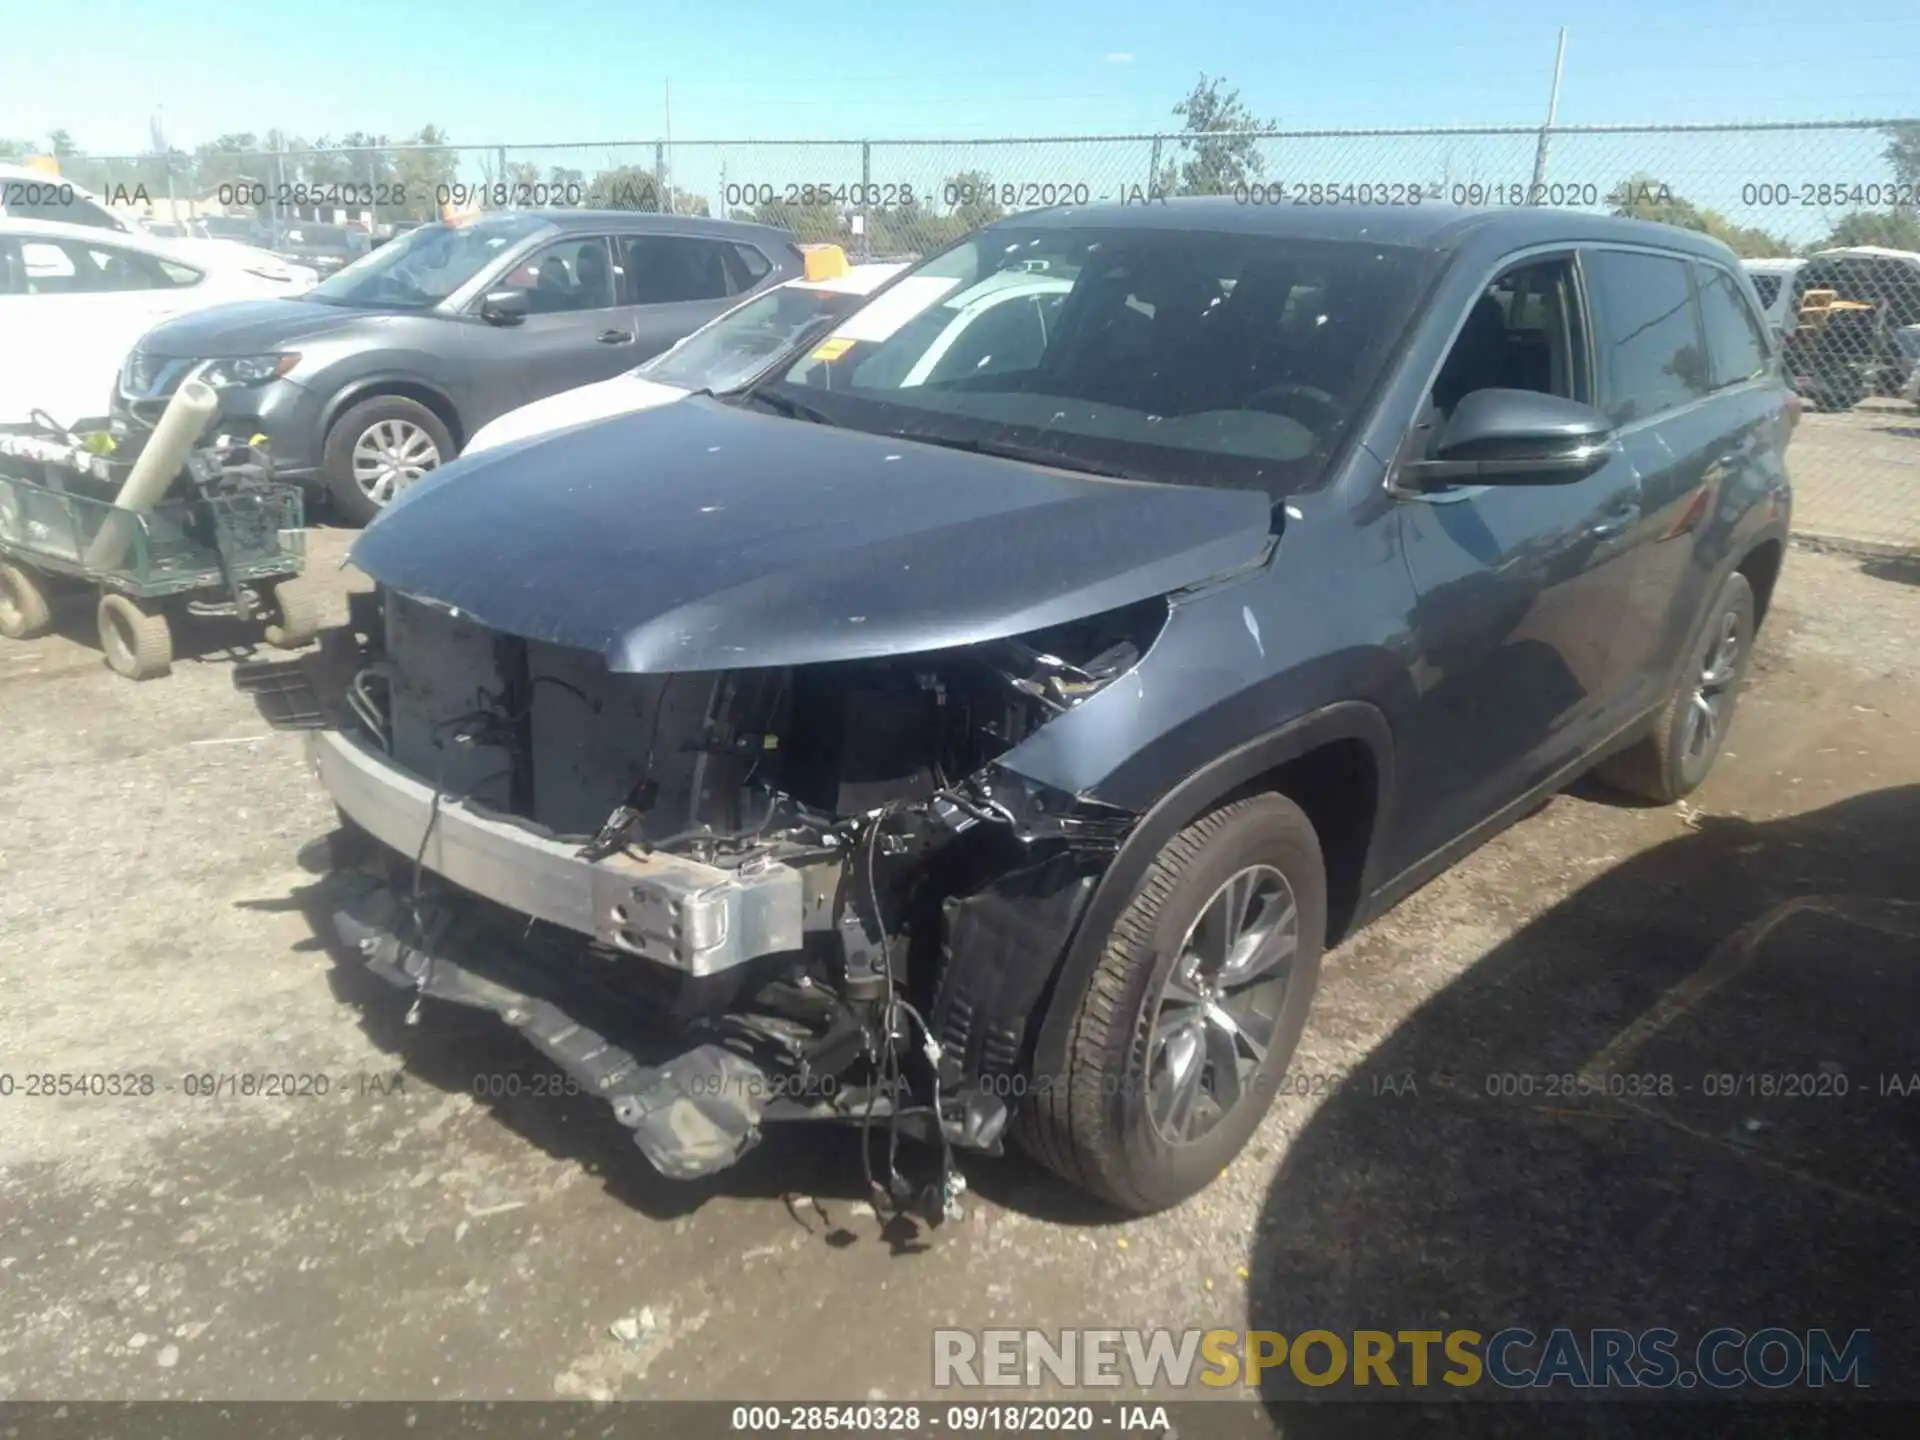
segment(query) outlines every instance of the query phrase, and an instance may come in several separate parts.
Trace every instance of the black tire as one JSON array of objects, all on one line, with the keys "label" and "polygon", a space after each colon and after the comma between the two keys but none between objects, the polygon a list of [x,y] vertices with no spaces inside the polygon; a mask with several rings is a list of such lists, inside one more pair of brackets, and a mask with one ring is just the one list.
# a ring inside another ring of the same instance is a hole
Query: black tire
[{"label": "black tire", "polygon": [[[1147,1213],[1176,1204],[1207,1186],[1243,1148],[1265,1114],[1295,1050],[1317,985],[1326,928],[1326,880],[1320,845],[1311,822],[1294,802],[1278,794],[1257,794],[1216,810],[1185,828],[1162,849],[1110,933],[1090,983],[1076,1003],[1066,1074],[1031,1094],[1019,1130],[1023,1148],[1063,1178],[1130,1212]],[[1240,1097],[1199,1137],[1175,1144],[1163,1134],[1149,1108],[1155,1104],[1153,1031],[1163,994],[1190,933],[1227,883],[1257,865],[1284,876],[1297,916],[1297,941],[1284,989],[1272,1004],[1272,1028],[1265,1056],[1239,1084]]]},{"label": "black tire", "polygon": [[271,598],[273,617],[264,627],[263,636],[269,645],[282,649],[295,649],[307,645],[321,629],[322,613],[321,597],[311,582],[301,579],[287,579],[273,585]]},{"label": "black tire", "polygon": [[0,563],[0,636],[18,640],[32,639],[44,634],[51,628],[51,608],[44,585],[30,572],[12,564]]},{"label": "black tire", "polygon": [[[1660,804],[1672,803],[1691,792],[1705,780],[1722,748],[1750,662],[1756,630],[1755,596],[1745,576],[1734,572],[1723,585],[1689,653],[1684,670],[1652,730],[1634,745],[1607,759],[1595,772],[1600,781],[1628,794]],[[1713,707],[1712,732],[1706,743],[1696,743],[1696,692],[1706,701],[1709,692],[1721,702]],[[1709,662],[1717,657],[1730,636],[1736,648],[1729,671],[1709,685]]]},{"label": "black tire", "polygon": [[137,681],[163,676],[170,671],[173,658],[172,636],[167,616],[158,609],[117,593],[109,593],[102,596],[98,611],[99,636],[107,663],[118,674]]},{"label": "black tire", "polygon": [[378,396],[351,406],[334,421],[327,434],[322,453],[321,474],[337,516],[347,523],[364,526],[380,513],[384,502],[376,501],[357,484],[353,470],[353,452],[356,444],[378,424],[397,421],[425,431],[438,453],[429,469],[455,458],[455,447],[446,425],[427,406],[403,396]]}]

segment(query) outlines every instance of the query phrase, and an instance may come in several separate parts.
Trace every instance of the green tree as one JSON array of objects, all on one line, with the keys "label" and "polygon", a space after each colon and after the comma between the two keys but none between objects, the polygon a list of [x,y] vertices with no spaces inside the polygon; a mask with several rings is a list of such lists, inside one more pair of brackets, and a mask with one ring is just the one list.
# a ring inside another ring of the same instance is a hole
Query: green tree
[{"label": "green tree", "polygon": [[866,210],[866,251],[876,257],[892,257],[924,255],[943,246],[961,231],[952,215],[935,213],[931,208],[915,206],[876,206]]},{"label": "green tree", "polygon": [[11,160],[22,160],[39,153],[31,141],[9,137],[0,137],[0,159]]},{"label": "green tree", "polygon": [[271,160],[262,153],[263,144],[253,132],[231,132],[196,147],[193,159],[192,186],[197,195],[204,199],[216,197],[222,187],[245,183],[267,184],[272,178]]},{"label": "green tree", "polygon": [[400,142],[401,148],[395,153],[392,182],[402,190],[404,202],[395,218],[430,220],[439,218],[443,196],[458,179],[459,154],[450,147],[450,136],[436,126],[430,124]]},{"label": "green tree", "polygon": [[1215,195],[1228,193],[1265,173],[1265,160],[1258,145],[1258,133],[1275,128],[1274,122],[1258,118],[1222,77],[1211,77],[1203,72],[1193,89],[1171,111],[1183,120],[1183,137],[1176,142],[1184,158],[1166,165],[1153,186],[1160,194]]},{"label": "green tree", "polygon": [[801,243],[832,243],[849,248],[853,243],[849,216],[827,203],[799,204],[776,200],[759,204],[744,215],[736,211],[735,216],[790,231]]},{"label": "green tree", "polygon": [[1896,182],[1910,191],[1920,189],[1920,123],[1907,122],[1887,128],[1889,143],[1885,152],[1885,157],[1893,169]]},{"label": "green tree", "polygon": [[1619,184],[1609,196],[1610,210],[1617,216],[1652,221],[1704,233],[1723,242],[1744,258],[1787,257],[1795,253],[1792,243],[1761,228],[1738,225],[1712,209],[1703,208],[1677,194],[1665,181],[1645,172],[1638,172]]},{"label": "green tree", "polygon": [[664,208],[664,192],[658,176],[650,167],[627,164],[597,171],[587,186],[587,204],[594,208],[650,212],[661,212]]},{"label": "green tree", "polygon": [[667,209],[666,198],[671,194],[671,212],[677,214],[704,216],[711,214],[705,197],[674,187],[664,186],[657,172],[650,167],[629,165],[599,171],[586,187],[586,202],[593,207],[658,213]]},{"label": "green tree", "polygon": [[1816,249],[1870,245],[1906,251],[1920,251],[1920,216],[1910,209],[1891,211],[1856,211],[1843,216],[1831,233]]},{"label": "green tree", "polygon": [[1006,212],[994,192],[992,177],[981,171],[968,169],[946,177],[942,184],[941,197],[954,196],[956,200],[949,213],[954,223],[952,238],[968,233],[1004,216]]},{"label": "green tree", "polygon": [[71,182],[109,198],[115,179],[114,167],[109,163],[86,155],[65,128],[56,128],[48,133],[46,149],[42,153],[52,156],[57,161],[61,176]]},{"label": "green tree", "polygon": [[509,188],[509,193],[526,193],[533,192],[544,183],[538,163],[526,161],[508,161],[504,172],[498,179]]},{"label": "green tree", "polygon": [[356,171],[353,155],[341,152],[336,141],[329,135],[321,135],[315,139],[302,157],[301,179],[311,185],[340,186],[353,184],[363,179]]}]

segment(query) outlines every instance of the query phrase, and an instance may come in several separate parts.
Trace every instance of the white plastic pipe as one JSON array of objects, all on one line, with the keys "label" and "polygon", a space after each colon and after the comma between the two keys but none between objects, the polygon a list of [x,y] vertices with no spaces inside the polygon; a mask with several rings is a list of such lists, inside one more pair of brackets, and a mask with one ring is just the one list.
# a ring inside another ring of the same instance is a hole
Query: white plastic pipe
[{"label": "white plastic pipe", "polygon": [[129,474],[115,502],[116,507],[86,552],[85,562],[90,568],[109,569],[122,563],[138,526],[137,515],[151,510],[171,486],[219,405],[218,392],[200,380],[190,378],[178,388]]}]

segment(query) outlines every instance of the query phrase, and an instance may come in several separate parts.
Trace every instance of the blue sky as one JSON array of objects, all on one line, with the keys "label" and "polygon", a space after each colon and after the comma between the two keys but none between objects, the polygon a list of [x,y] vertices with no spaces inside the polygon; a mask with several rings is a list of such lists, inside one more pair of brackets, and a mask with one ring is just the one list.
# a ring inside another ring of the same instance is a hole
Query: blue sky
[{"label": "blue sky", "polygon": [[1307,6],[1238,0],[975,0],[965,5],[664,3],[339,0],[317,5],[289,0],[212,12],[205,26],[187,9],[69,0],[15,8],[0,35],[0,136],[38,137],[61,125],[94,154],[143,149],[156,106],[172,141],[186,149],[224,130],[405,133],[432,121],[464,143],[654,139],[664,127],[665,82],[672,80],[672,127],[677,138],[955,136],[1152,130],[1174,124],[1167,112],[1202,70],[1227,76],[1257,112],[1290,127],[1534,122],[1545,107],[1557,25],[1570,27],[1561,114],[1563,123],[1872,117],[1920,111],[1920,9],[1909,0],[1720,0],[1625,0],[1576,6],[1364,0]]}]

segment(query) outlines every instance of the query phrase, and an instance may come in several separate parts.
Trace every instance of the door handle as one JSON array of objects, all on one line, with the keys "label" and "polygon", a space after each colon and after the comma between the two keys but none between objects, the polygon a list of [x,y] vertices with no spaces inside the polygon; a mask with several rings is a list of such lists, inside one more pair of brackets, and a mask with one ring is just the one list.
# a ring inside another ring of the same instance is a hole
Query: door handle
[{"label": "door handle", "polygon": [[598,343],[613,345],[633,343],[635,336],[634,332],[610,329],[600,332],[597,338]]}]

